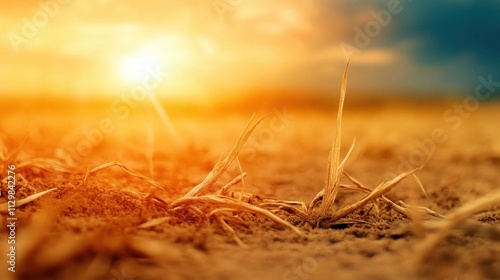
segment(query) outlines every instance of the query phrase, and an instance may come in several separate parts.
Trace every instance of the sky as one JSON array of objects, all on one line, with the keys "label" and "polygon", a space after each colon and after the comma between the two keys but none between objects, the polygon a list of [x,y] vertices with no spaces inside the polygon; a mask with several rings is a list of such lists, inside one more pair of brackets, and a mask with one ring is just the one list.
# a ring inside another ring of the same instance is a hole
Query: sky
[{"label": "sky", "polygon": [[347,59],[351,58],[349,88],[353,94],[378,96],[389,95],[435,97],[473,94],[480,82],[480,77],[489,82],[492,96],[500,96],[500,1],[494,0],[422,0],[418,1],[404,0],[369,1],[281,0],[258,1],[250,0],[173,0],[166,1],[99,0],[21,0],[1,2],[0,7],[0,30],[3,38],[0,42],[0,95],[52,98],[63,97],[87,98],[110,97],[145,87],[162,99],[185,100],[236,99],[240,96],[292,92],[308,95],[325,95],[339,92],[341,78]]}]

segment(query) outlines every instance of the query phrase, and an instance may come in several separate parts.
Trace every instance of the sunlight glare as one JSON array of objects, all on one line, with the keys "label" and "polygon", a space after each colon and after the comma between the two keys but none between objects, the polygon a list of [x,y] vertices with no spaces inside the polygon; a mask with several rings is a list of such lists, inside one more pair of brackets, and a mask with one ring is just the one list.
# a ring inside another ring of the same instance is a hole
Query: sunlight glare
[{"label": "sunlight glare", "polygon": [[148,68],[152,69],[160,63],[159,58],[155,55],[151,53],[144,53],[137,55],[131,55],[125,58],[121,66],[121,70],[124,78],[129,82],[134,83],[140,82],[148,73],[147,72]]}]

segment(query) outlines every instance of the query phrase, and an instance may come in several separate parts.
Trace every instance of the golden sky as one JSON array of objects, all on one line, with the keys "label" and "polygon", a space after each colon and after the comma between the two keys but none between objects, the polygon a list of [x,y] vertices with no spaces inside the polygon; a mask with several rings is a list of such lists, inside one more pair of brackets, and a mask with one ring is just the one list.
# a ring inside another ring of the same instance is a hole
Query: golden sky
[{"label": "golden sky", "polygon": [[356,42],[357,29],[367,33],[367,24],[377,22],[376,13],[390,10],[391,20],[385,24],[379,20],[374,35],[352,56],[351,83],[355,91],[457,91],[464,88],[464,83],[453,84],[468,76],[473,81],[481,72],[450,73],[450,69],[466,68],[473,58],[464,55],[436,63],[420,63],[414,50],[420,48],[419,36],[390,36],[408,23],[402,20],[417,17],[415,5],[424,5],[407,1],[398,1],[391,11],[386,1],[372,4],[362,1],[300,1],[278,0],[267,1],[237,0],[146,1],[80,0],[21,0],[0,3],[0,29],[4,37],[0,44],[0,78],[2,82],[1,95],[24,94],[31,96],[76,96],[80,98],[118,94],[144,82],[144,77],[156,71],[154,92],[163,98],[200,99],[226,94],[237,94],[272,89],[316,92],[337,92],[346,57],[341,44],[360,47]]}]

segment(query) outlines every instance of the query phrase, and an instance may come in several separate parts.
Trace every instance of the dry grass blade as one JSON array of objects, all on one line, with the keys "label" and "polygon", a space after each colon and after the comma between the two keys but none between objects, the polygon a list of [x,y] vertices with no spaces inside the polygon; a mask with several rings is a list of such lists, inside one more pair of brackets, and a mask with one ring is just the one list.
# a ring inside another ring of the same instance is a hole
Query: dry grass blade
[{"label": "dry grass blade", "polygon": [[241,164],[238,157],[236,157],[236,159],[240,173],[241,180],[242,186],[240,191],[240,195],[238,199],[241,200],[243,199],[243,196],[245,188],[245,182],[243,174],[244,174],[243,170],[241,166]]},{"label": "dry grass blade", "polygon": [[254,124],[251,124],[254,118],[255,114],[254,114],[246,126],[239,138],[237,142],[228,155],[223,159],[217,162],[212,170],[201,183],[196,186],[189,191],[184,197],[189,197],[201,195],[206,194],[208,188],[214,184],[227,169],[237,156],[239,152],[251,134],[260,122],[262,122],[269,114],[265,116],[258,121]]},{"label": "dry grass blade", "polygon": [[[193,205],[180,205],[182,206],[175,207],[168,211],[171,212],[169,213],[176,215],[174,214],[181,215],[179,216],[183,219],[185,219],[186,215],[187,212],[193,214],[200,218],[204,218],[204,220],[207,216],[206,213],[201,210]],[[189,211],[186,212],[186,209],[187,210]]]},{"label": "dry grass blade", "polygon": [[276,203],[285,204],[291,206],[300,206],[300,207],[302,211],[307,211],[307,207],[305,203],[301,201],[295,201],[281,200],[271,199],[265,198],[267,199],[263,199],[261,204],[270,203]]},{"label": "dry grass blade", "polygon": [[343,169],[347,161],[352,153],[352,152],[354,149],[356,141],[356,139],[353,139],[353,142],[352,142],[350,147],[342,162],[340,163],[339,168],[341,170]]},{"label": "dry grass blade", "polygon": [[12,162],[24,146],[28,140],[29,138],[29,134],[27,134],[16,148],[9,153],[4,156],[4,160],[7,162]]},{"label": "dry grass blade", "polygon": [[27,160],[22,162],[17,165],[17,168],[23,168],[32,166],[35,167],[48,171],[53,172],[57,172],[68,173],[75,172],[75,169],[63,163],[59,160],[54,158],[35,158],[33,159]]},{"label": "dry grass blade", "polygon": [[226,213],[233,213],[234,211],[234,209],[232,208],[218,208],[213,210],[206,216],[209,217],[210,217],[217,214]]},{"label": "dry grass blade", "polygon": [[496,191],[496,192],[486,195],[463,206],[454,210],[443,219],[440,223],[441,223],[439,231],[429,236],[423,240],[419,247],[419,252],[417,255],[417,263],[421,264],[428,259],[429,256],[437,245],[445,238],[449,235],[452,230],[472,215],[478,212],[492,207],[500,203],[500,191]]},{"label": "dry grass blade", "polygon": [[86,174],[83,180],[83,184],[85,185],[87,181],[89,176],[99,171],[110,167],[117,166],[119,167],[128,174],[137,178],[143,180],[156,187],[159,188],[164,191],[167,192],[165,188],[163,188],[163,186],[157,182],[139,173],[132,170],[119,162],[114,161],[116,162],[111,162],[105,163],[94,168],[88,172]]},{"label": "dry grass blade", "polygon": [[136,189],[135,189],[131,187],[128,187],[121,189],[122,192],[130,196],[141,200],[145,199],[150,195],[147,193],[141,192]]},{"label": "dry grass blade", "polygon": [[[258,206],[272,211],[280,210],[285,211],[294,215],[300,218],[304,221],[309,221],[310,217],[308,209],[305,203],[300,201],[290,201],[282,200],[268,199],[264,199]],[[298,205],[301,208],[297,208]]]},{"label": "dry grass blade", "polygon": [[[436,218],[443,218],[442,215],[428,208],[420,206],[416,206],[407,204],[402,201],[395,202],[383,195],[378,198],[381,199],[390,205],[394,209],[408,218],[412,219],[412,212],[416,212],[420,214],[423,219],[427,219],[431,217]],[[369,194],[374,190],[364,187],[360,187],[356,185],[341,185],[341,190],[347,190],[363,192],[364,193]]]},{"label": "dry grass blade", "polygon": [[347,74],[349,65],[349,61],[348,61],[343,75],[340,96],[339,106],[337,114],[336,127],[336,133],[329,156],[328,160],[326,181],[325,186],[325,192],[323,201],[320,208],[321,215],[325,215],[328,210],[333,204],[335,200],[339,185],[341,172],[340,167],[340,157],[341,135],[343,107],[345,99],[347,83]]},{"label": "dry grass blade", "polygon": [[[410,211],[418,212],[421,214],[425,214],[430,217],[439,218],[443,218],[444,216],[439,213],[432,210],[426,207],[411,205],[407,204],[402,201],[398,201],[399,206],[401,207],[407,216],[411,218],[411,215]],[[426,217],[421,217],[424,218]]]},{"label": "dry grass blade", "polygon": [[245,172],[243,172],[235,178],[220,189],[219,194],[222,195],[226,195],[226,197],[229,193],[229,188],[232,186],[237,184],[242,181],[245,176],[247,176],[247,173]]},{"label": "dry grass blade", "polygon": [[224,208],[233,208],[234,210],[238,210],[255,214],[268,218],[278,224],[282,225],[291,229],[301,236],[305,236],[302,232],[292,225],[270,212],[264,209],[235,199],[213,195],[204,195],[206,196],[188,197],[183,197],[178,199],[172,203],[172,207],[175,207],[183,205],[189,205],[197,203],[201,203],[210,204]]},{"label": "dry grass blade", "polygon": [[374,189],[371,193],[364,197],[359,201],[350,205],[344,207],[335,212],[331,218],[335,220],[339,219],[359,209],[371,201],[372,201],[388,192],[400,182],[408,176],[412,174],[416,171],[420,169],[421,167],[405,172],[401,174],[393,179],[387,182],[383,183]]},{"label": "dry grass blade", "polygon": [[149,92],[148,96],[150,99],[153,106],[157,112],[162,122],[167,130],[172,136],[176,136],[176,131],[171,121],[166,112],[159,101],[158,100],[155,95],[154,92]]},{"label": "dry grass blade", "polygon": [[[398,201],[398,203],[394,202],[385,196],[383,194],[380,198],[391,205],[394,209],[409,218],[412,218],[411,211],[415,211],[428,216],[429,217],[442,218],[442,215],[428,208],[419,206],[415,206],[407,204],[402,201]],[[343,172],[344,176],[355,185],[353,186],[340,186],[345,189],[356,190],[364,192],[370,194],[373,190],[368,188],[364,186],[358,181],[346,172]]]},{"label": "dry grass blade", "polygon": [[[28,203],[36,199],[53,191],[57,189],[58,188],[54,188],[34,194],[22,199],[16,201],[16,207],[18,207]],[[0,204],[0,213],[4,213],[8,212],[8,202]]]},{"label": "dry grass blade", "polygon": [[325,190],[324,188],[319,192],[318,192],[309,205],[308,210],[309,211],[314,208],[316,204],[320,201],[322,201],[324,197]]},{"label": "dry grass blade", "polygon": [[235,241],[238,245],[244,248],[245,248],[249,247],[240,239],[236,233],[233,228],[230,227],[222,217],[221,215],[217,215],[217,219],[222,226],[223,229],[229,234],[230,234]]},{"label": "dry grass blade", "polygon": [[160,217],[162,218],[158,218],[152,219],[138,226],[138,228],[148,228],[156,226],[164,223],[172,219],[171,217]]},{"label": "dry grass blade", "polygon": [[[309,205],[309,210],[313,209],[318,202],[324,198],[325,188],[324,188],[319,192],[318,192]],[[350,156],[354,148],[355,144],[355,138],[343,160],[340,164],[338,168],[341,172],[347,160]],[[333,200],[332,204],[334,202]]]},{"label": "dry grass blade", "polygon": [[412,174],[412,176],[415,181],[418,185],[422,191],[426,198],[428,198],[427,192],[426,191],[423,185],[419,179],[415,174]]},{"label": "dry grass blade", "polygon": [[274,203],[262,203],[257,206],[268,209],[271,209],[276,208],[280,210],[287,211],[285,212],[291,213],[305,221],[309,220],[309,216],[308,212],[301,210],[290,205],[290,204],[276,202]]},{"label": "dry grass blade", "polygon": [[150,122],[150,123],[147,127],[146,135],[147,139],[147,142],[145,154],[148,165],[149,176],[154,179],[154,166],[153,159],[154,155],[155,139],[155,131],[152,122]]}]

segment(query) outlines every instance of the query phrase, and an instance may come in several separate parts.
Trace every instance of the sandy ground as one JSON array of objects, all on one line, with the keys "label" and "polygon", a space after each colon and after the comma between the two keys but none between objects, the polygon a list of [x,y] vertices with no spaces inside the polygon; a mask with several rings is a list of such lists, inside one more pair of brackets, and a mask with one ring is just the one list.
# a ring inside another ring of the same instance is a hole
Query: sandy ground
[{"label": "sandy ground", "polygon": [[[228,154],[252,113],[242,112],[172,114],[172,121],[177,131],[175,137],[169,135],[155,114],[136,109],[126,116],[107,110],[77,107],[20,110],[4,104],[0,127],[3,137],[1,203],[6,201],[8,164],[15,163],[17,179],[17,200],[52,187],[56,190],[16,210],[16,273],[8,272],[8,227],[1,226],[1,279],[288,279],[500,279],[499,206],[480,212],[468,222],[474,225],[465,230],[455,230],[436,247],[428,258],[417,262],[421,246],[428,232],[384,204],[374,207],[367,206],[349,217],[368,222],[349,225],[324,225],[314,228],[284,213],[278,215],[299,226],[306,238],[264,219],[248,214],[243,216],[246,225],[231,224],[247,247],[239,246],[214,223],[201,223],[185,217],[178,217],[150,229],[139,229],[139,225],[153,218],[166,216],[166,206],[151,199],[139,199],[129,194],[131,189],[153,194],[168,202],[184,194],[206,176],[221,155]],[[499,188],[500,146],[499,136],[500,104],[480,104],[477,108],[467,107],[455,112],[453,103],[430,106],[424,103],[387,104],[365,107],[346,104],[344,117],[342,154],[346,153],[352,140],[356,137],[356,147],[347,164],[346,171],[370,189],[402,172],[418,166],[431,154],[423,169],[416,173],[428,193],[427,199],[414,180],[409,177],[388,194],[388,198],[427,207],[444,215]],[[248,175],[245,180],[245,191],[264,197],[309,202],[324,187],[327,157],[334,136],[335,109],[330,112],[277,106],[253,134],[239,156],[242,168]],[[94,173],[83,185],[84,173],[94,167],[114,160],[162,184],[168,191],[163,191],[114,167]],[[35,167],[35,158],[51,158],[78,169],[77,173],[67,173],[52,164],[52,171]],[[339,196],[334,208],[359,199],[362,195],[345,192]],[[240,173],[236,164],[219,181],[220,187]],[[7,215],[2,212],[2,224],[8,224]],[[16,151],[27,135],[28,139],[20,150]]]}]

